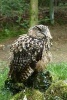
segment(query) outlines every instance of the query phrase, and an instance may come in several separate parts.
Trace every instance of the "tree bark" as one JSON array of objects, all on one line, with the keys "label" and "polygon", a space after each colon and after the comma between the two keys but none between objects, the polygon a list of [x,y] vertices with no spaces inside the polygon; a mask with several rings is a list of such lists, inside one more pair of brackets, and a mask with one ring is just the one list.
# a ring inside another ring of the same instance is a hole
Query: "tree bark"
[{"label": "tree bark", "polygon": [[54,0],[50,0],[50,20],[51,24],[54,24]]},{"label": "tree bark", "polygon": [[34,26],[34,25],[38,24],[38,0],[30,0],[30,26]]}]

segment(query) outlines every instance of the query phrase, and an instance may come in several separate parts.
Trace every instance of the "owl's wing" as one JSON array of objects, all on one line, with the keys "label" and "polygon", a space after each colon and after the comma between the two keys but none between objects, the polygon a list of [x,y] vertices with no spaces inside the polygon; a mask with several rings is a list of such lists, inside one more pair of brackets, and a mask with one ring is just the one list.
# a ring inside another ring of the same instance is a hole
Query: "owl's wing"
[{"label": "owl's wing", "polygon": [[41,59],[43,49],[43,45],[44,43],[42,39],[39,39],[33,38],[29,36],[22,36],[16,40],[12,45],[11,48],[12,53],[13,51],[13,62],[16,66],[20,66],[25,67],[28,63],[28,65],[32,63],[35,64],[32,62],[36,62],[35,63]]}]

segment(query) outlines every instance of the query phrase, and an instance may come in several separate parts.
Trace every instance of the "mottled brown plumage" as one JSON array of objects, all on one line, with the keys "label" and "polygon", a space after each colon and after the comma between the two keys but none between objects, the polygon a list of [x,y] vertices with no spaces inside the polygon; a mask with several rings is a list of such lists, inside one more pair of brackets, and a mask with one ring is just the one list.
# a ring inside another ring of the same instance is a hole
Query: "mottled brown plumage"
[{"label": "mottled brown plumage", "polygon": [[41,25],[37,25],[35,26],[30,28],[28,32],[29,33],[25,35],[21,35],[11,46],[10,50],[12,53],[12,55],[10,65],[9,77],[16,82],[23,82],[27,80],[35,71],[40,72],[38,71],[43,71],[44,68],[50,60],[51,56],[50,49],[51,44],[50,40],[52,39],[50,32],[47,26]]}]

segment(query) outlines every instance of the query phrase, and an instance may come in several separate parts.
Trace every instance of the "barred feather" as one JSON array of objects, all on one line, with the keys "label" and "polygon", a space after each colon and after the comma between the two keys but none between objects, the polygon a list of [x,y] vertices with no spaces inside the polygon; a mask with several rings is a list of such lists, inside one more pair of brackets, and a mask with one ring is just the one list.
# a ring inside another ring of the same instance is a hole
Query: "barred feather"
[{"label": "barred feather", "polygon": [[[11,46],[10,51],[13,52],[12,59],[10,64],[10,68],[9,75],[13,80],[21,82],[22,81],[24,81],[28,79],[32,74],[35,70],[39,70],[39,65],[42,69],[42,65],[44,66],[46,63],[49,57],[48,58],[48,53],[50,45],[50,41],[49,43],[51,36],[51,35],[46,33],[44,34],[44,30],[46,30],[45,32],[47,32],[47,28],[46,26],[40,25],[41,26],[37,25],[39,26],[35,26],[30,29],[29,31],[29,33],[32,28],[33,34],[35,29],[37,32],[35,33],[37,33],[35,37],[33,37],[35,36],[30,34],[26,35],[28,34],[24,35],[21,35]],[[41,34],[42,31],[42,36]],[[39,29],[40,27],[40,31]],[[38,34],[40,35],[37,35]]]}]

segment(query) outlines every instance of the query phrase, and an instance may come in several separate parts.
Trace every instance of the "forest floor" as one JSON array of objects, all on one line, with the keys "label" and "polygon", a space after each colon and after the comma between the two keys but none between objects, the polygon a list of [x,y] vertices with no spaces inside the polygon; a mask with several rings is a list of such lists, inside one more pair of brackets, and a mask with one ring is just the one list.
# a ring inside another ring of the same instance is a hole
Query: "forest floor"
[{"label": "forest floor", "polygon": [[[51,52],[53,57],[52,58],[52,62],[54,63],[67,62],[67,24],[63,25],[55,24],[54,26],[50,26],[49,24],[49,27],[50,31],[53,37],[53,46],[51,48]],[[6,61],[8,64],[10,55],[9,45],[14,42],[15,39],[18,39],[16,38],[12,38],[8,39],[2,42],[0,42],[0,45],[5,45],[4,51],[1,47],[0,50],[0,61]]]}]

